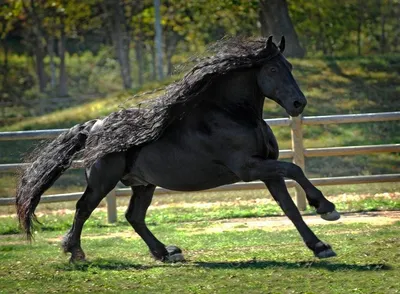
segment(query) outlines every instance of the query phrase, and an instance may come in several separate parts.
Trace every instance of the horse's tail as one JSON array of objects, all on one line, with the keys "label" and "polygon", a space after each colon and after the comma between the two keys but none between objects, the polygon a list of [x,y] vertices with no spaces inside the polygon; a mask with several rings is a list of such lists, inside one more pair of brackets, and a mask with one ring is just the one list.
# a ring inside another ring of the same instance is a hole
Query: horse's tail
[{"label": "horse's tail", "polygon": [[77,125],[66,131],[61,134],[49,144],[40,150],[36,149],[34,153],[39,152],[32,164],[21,173],[17,186],[16,195],[16,205],[19,222],[26,234],[28,239],[32,239],[32,234],[33,220],[37,220],[34,214],[35,209],[39,203],[41,195],[60,177],[62,173],[70,167],[72,163],[73,155],[77,152],[85,148],[85,143],[91,129],[97,120],[92,120],[85,123]]}]

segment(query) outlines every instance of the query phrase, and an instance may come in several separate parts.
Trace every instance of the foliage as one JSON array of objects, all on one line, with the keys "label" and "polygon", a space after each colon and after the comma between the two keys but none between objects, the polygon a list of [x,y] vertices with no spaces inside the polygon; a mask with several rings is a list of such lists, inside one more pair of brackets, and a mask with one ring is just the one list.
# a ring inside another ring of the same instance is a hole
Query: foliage
[{"label": "foliage", "polygon": [[308,52],[313,54],[317,53],[325,55],[357,55],[391,52],[398,52],[399,48],[398,18],[400,14],[400,2],[389,0],[349,0],[332,1],[320,0],[298,0],[289,2],[289,10],[293,21],[299,34],[301,40]]},{"label": "foliage", "polygon": [[[67,51],[66,66],[69,96],[85,96],[87,92],[110,93],[122,88],[122,79],[115,53],[114,36],[110,27],[108,0],[71,1],[59,0],[51,1],[3,0],[0,5],[0,38],[3,44],[0,56],[4,61],[1,70],[4,78],[0,82],[1,100],[17,102],[35,97],[54,96],[62,83],[56,81],[61,74],[61,38],[65,34]],[[309,56],[322,55],[365,55],[399,51],[398,18],[400,14],[400,2],[396,0],[353,0],[349,1],[307,0],[288,1],[290,14],[298,35]],[[188,56],[201,53],[206,45],[228,35],[236,35],[255,36],[259,35],[259,1],[250,0],[196,1],[168,0],[162,2],[161,12],[164,35],[165,70],[171,73],[174,65],[184,60]],[[134,87],[155,78],[154,39],[154,11],[153,2],[149,0],[116,0],[117,5],[123,8],[127,38],[132,40],[129,54],[132,68],[132,78]],[[11,60],[17,55],[22,55],[28,61],[17,64]],[[81,75],[76,76],[76,60],[83,68]],[[110,80],[102,82],[99,76],[107,76]],[[88,73],[99,77],[94,79],[88,78]],[[47,56],[45,64],[40,63],[41,58]],[[94,65],[92,59],[104,61]],[[37,51],[43,51],[44,56],[37,55]],[[28,78],[29,83],[19,82]],[[42,68],[43,73],[38,72],[38,67]],[[45,87],[39,85],[41,80]]]}]

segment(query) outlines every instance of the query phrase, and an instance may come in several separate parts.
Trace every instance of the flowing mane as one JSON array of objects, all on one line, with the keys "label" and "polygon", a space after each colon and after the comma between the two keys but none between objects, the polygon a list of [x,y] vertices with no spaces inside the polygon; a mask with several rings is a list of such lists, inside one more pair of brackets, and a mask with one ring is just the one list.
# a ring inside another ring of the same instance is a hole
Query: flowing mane
[{"label": "flowing mane", "polygon": [[274,57],[280,53],[278,47],[266,48],[266,39],[262,38],[256,39],[230,38],[216,43],[209,48],[209,52],[214,54],[210,57],[201,58],[196,65],[189,70],[180,81],[173,83],[166,88],[165,94],[146,102],[138,108],[129,108],[114,112],[104,118],[102,126],[97,130],[89,135],[84,154],[84,161],[86,166],[90,166],[99,158],[109,153],[125,151],[132,147],[141,145],[157,139],[172,121],[189,113],[191,108],[200,102],[201,93],[205,91],[216,78],[223,75],[236,70],[255,67]]}]

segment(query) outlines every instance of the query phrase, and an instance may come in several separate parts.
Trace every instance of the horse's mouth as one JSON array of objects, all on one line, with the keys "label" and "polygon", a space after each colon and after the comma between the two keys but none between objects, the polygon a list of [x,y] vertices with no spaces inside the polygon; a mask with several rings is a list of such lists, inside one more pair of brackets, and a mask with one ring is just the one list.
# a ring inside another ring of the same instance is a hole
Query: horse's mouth
[{"label": "horse's mouth", "polygon": [[304,108],[301,109],[300,109],[292,110],[293,111],[286,110],[286,112],[292,117],[296,117],[303,113]]},{"label": "horse's mouth", "polygon": [[300,115],[304,111],[305,105],[303,107],[295,108],[294,107],[289,109],[286,107],[280,99],[274,99],[274,101],[278,104],[283,108],[284,108],[288,115],[292,117],[296,117]]}]

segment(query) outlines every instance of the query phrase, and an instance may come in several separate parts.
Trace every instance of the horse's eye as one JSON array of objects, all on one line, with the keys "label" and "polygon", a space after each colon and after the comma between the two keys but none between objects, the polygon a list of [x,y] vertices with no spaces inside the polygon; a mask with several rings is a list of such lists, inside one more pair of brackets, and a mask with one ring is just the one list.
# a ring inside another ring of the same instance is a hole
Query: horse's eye
[{"label": "horse's eye", "polygon": [[277,68],[273,67],[271,67],[270,70],[272,72],[277,72]]}]

